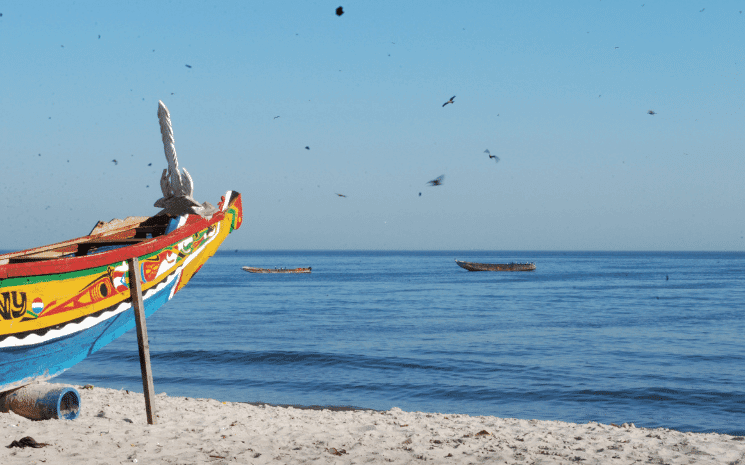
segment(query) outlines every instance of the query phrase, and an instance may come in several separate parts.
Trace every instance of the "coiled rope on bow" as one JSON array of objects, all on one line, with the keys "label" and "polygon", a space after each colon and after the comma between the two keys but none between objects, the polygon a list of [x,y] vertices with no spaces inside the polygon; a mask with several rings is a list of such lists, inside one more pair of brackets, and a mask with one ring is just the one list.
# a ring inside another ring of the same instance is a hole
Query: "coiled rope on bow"
[{"label": "coiled rope on bow", "polygon": [[192,213],[205,216],[213,213],[215,209],[207,203],[203,205],[198,203],[193,197],[193,181],[187,170],[183,167],[183,176],[178,162],[169,111],[163,102],[159,100],[158,115],[166,159],[169,167],[163,170],[160,182],[163,197],[155,202],[154,206],[164,208],[165,213],[178,216],[184,214]]}]

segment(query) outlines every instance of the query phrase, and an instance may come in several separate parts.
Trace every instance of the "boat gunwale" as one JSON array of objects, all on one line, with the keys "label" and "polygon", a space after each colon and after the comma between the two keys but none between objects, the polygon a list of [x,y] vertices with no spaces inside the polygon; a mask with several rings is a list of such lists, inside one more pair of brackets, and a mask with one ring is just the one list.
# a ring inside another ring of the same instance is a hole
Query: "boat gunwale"
[{"label": "boat gunwale", "polygon": [[[239,193],[232,191],[231,198],[223,200],[229,203],[224,209],[213,214],[209,220],[195,215],[197,218],[172,232],[161,236],[130,245],[95,254],[71,257],[50,258],[44,260],[0,265],[0,279],[18,278],[65,273],[78,271],[105,266],[134,257],[138,257],[150,254],[176,243],[204,229],[212,226],[223,220],[226,212],[240,197]],[[84,236],[79,238],[59,243],[62,247],[71,243],[82,243],[89,242],[93,239],[100,239],[100,236]],[[36,249],[28,249],[32,251]]]}]

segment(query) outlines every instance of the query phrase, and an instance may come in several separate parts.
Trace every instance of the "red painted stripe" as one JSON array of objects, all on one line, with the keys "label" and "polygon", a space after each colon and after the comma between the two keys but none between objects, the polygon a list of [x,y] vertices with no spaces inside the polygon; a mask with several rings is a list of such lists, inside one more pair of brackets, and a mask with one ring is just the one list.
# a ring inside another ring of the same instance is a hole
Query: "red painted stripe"
[{"label": "red painted stripe", "polygon": [[[225,216],[225,211],[219,211],[208,221],[197,215],[190,215],[186,225],[167,235],[130,246],[124,247],[93,255],[67,258],[53,259],[35,262],[0,265],[0,279],[43,275],[70,272],[99,267],[126,260],[132,257],[139,257],[152,253],[176,243],[202,230],[223,220]],[[240,201],[240,194],[232,196],[232,200]]]}]

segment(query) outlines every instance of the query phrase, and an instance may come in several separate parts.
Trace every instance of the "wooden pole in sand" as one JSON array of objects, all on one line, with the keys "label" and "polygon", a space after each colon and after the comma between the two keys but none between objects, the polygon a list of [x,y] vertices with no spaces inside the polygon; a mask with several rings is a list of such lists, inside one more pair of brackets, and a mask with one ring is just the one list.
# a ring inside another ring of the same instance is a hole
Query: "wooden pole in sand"
[{"label": "wooden pole in sand", "polygon": [[148,424],[152,425],[155,424],[154,400],[154,391],[147,333],[145,313],[142,296],[138,259],[137,257],[128,259],[129,277],[129,285],[135,317],[140,361]]}]

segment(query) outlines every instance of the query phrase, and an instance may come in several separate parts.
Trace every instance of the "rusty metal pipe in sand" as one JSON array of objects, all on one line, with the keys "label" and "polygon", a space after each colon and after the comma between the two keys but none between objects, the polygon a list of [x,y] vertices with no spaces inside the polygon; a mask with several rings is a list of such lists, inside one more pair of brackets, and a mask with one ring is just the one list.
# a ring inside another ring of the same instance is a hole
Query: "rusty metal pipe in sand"
[{"label": "rusty metal pipe in sand", "polygon": [[62,419],[73,420],[78,417],[80,410],[80,394],[73,388],[56,385],[40,384],[33,384],[0,394],[0,411],[5,412],[11,411],[22,416],[33,420]]}]

